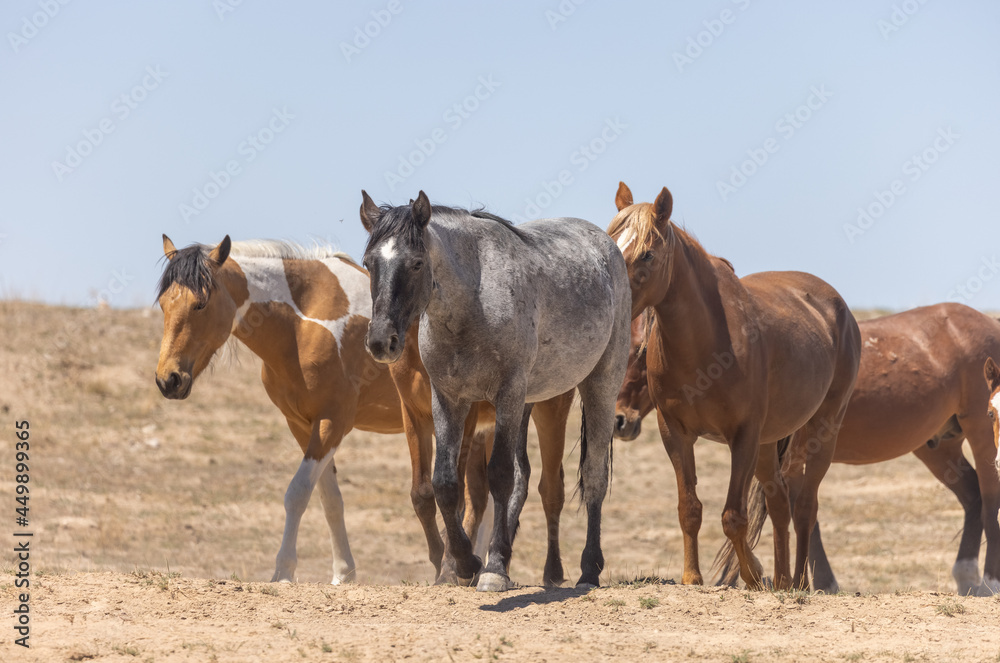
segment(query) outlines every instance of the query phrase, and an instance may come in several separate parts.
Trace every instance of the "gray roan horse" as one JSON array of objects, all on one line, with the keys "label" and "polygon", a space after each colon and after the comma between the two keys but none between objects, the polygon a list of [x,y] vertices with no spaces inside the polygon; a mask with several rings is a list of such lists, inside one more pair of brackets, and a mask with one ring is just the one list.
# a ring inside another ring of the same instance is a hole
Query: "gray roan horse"
[{"label": "gray roan horse", "polygon": [[[479,572],[478,591],[504,591],[512,587],[508,573],[513,541],[528,488],[527,427],[532,404],[577,388],[582,398],[583,418],[580,463],[580,495],[587,508],[588,528],[578,585],[597,586],[604,562],[600,544],[601,508],[608,487],[615,398],[623,380],[629,349],[631,294],[623,256],[606,232],[584,220],[568,218],[537,220],[517,227],[488,213],[431,205],[423,191],[410,205],[378,207],[364,191],[360,216],[370,235],[363,261],[371,276],[373,311],[366,341],[370,354],[378,361],[393,363],[403,352],[407,331],[419,317],[419,352],[431,382],[434,425],[437,442],[433,486],[460,582],[471,584]],[[486,400],[496,408],[495,442],[488,467],[489,487],[495,503],[494,525],[485,570],[473,551],[461,521],[463,499],[458,474],[459,451],[471,406]]]}]

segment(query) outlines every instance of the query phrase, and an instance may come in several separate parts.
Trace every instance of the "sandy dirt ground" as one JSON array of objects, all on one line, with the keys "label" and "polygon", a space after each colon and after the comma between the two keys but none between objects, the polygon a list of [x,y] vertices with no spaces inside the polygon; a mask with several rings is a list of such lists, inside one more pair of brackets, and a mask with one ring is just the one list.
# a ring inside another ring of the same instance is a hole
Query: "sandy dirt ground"
[{"label": "sandy dirt ground", "polygon": [[[9,513],[6,541],[14,531],[14,420],[31,421],[31,650],[14,645],[15,557],[9,544],[0,555],[0,599],[8,625],[0,628],[0,661],[513,660],[519,661],[620,660],[1000,660],[1000,600],[956,597],[950,572],[963,515],[956,499],[912,457],[869,467],[833,466],[821,490],[820,516],[828,552],[842,589],[840,596],[674,586],[683,566],[674,474],[652,427],[637,440],[615,446],[614,477],[604,517],[605,587],[587,592],[539,588],[545,552],[544,517],[534,490],[523,513],[510,575],[524,588],[502,595],[481,595],[467,588],[435,587],[424,539],[410,505],[408,460],[403,437],[351,433],[338,451],[337,462],[359,585],[330,587],[330,536],[317,498],[308,508],[300,530],[298,584],[269,584],[284,518],[282,495],[302,456],[259,382],[259,362],[246,349],[220,359],[184,402],[165,401],[152,382],[162,325],[158,310],[98,311],[0,302],[0,408],[6,427],[0,497]],[[699,494],[703,501],[702,566],[707,573],[722,537],[719,519],[730,467],[726,448],[704,441],[698,445]],[[585,534],[584,514],[570,501],[562,519],[562,551],[568,577],[575,580]],[[573,440],[567,440],[567,492],[572,491],[578,458]],[[766,531],[756,551],[769,570],[771,537]],[[532,433],[528,448],[537,469],[537,444]]]}]

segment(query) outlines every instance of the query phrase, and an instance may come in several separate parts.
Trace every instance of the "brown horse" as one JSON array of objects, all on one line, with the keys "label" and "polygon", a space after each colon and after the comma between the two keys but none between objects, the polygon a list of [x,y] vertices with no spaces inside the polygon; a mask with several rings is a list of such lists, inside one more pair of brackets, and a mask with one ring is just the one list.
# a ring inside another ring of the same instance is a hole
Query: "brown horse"
[{"label": "brown horse", "polygon": [[[957,497],[965,512],[963,534],[952,572],[959,594],[993,595],[1000,590],[1000,528],[997,523],[1000,483],[992,465],[996,419],[982,407],[1000,382],[1000,372],[985,365],[988,390],[981,384],[981,358],[992,353],[1000,357],[1000,322],[957,302],[929,306],[859,323],[863,345],[858,378],[837,438],[833,463],[866,464],[886,461],[911,452]],[[641,418],[654,408],[645,387],[645,357],[640,355],[631,366],[618,403],[618,415],[632,440],[638,434]],[[811,539],[810,556],[814,589],[835,593],[839,588],[822,544],[818,523]],[[984,574],[980,578],[978,560],[984,528],[987,546]],[[968,439],[977,467],[987,469],[978,473],[963,455],[962,443]],[[735,581],[736,566],[728,566],[721,575],[724,583]]]},{"label": "brown horse", "polygon": [[[608,228],[625,256],[631,281],[633,317],[648,307],[653,315],[647,350],[648,379],[663,442],[677,475],[680,522],[684,538],[684,584],[701,584],[697,539],[702,509],[695,490],[694,443],[699,436],[728,444],[732,455],[731,479],[721,522],[739,560],[740,575],[750,588],[762,588],[762,569],[748,542],[747,498],[753,474],[772,489],[765,495],[775,532],[775,586],[786,587],[790,585],[788,522],[793,519],[797,539],[795,571],[790,583],[801,588],[807,582],[806,569],[810,536],[815,523],[818,487],[832,460],[835,438],[856,378],[861,348],[859,329],[848,307],[832,287],[814,276],[797,272],[765,272],[738,279],[729,263],[708,254],[690,235],[671,222],[672,196],[665,187],[654,202],[634,204],[628,187],[621,182],[616,197],[618,213]],[[787,466],[781,471],[776,442],[788,439]],[[699,371],[705,371],[710,384],[701,384]]]},{"label": "brown horse", "polygon": [[[333,542],[333,584],[355,579],[355,564],[350,551],[333,456],[342,439],[352,428],[379,433],[406,433],[412,468],[411,498],[428,542],[429,557],[440,578],[445,547],[437,525],[431,478],[432,457],[430,401],[426,375],[417,353],[389,369],[371,358],[363,347],[371,308],[368,274],[344,254],[323,248],[308,251],[287,243],[268,241],[230,242],[228,236],[214,249],[197,244],[178,251],[165,235],[164,250],[168,263],[160,283],[159,303],[164,313],[164,333],[155,380],[166,398],[186,399],[195,380],[232,335],[262,359],[262,381],[271,400],[280,409],[305,456],[285,495],[285,530],[272,581],[295,580],[297,529],[314,487],[318,486]],[[535,417],[543,452],[541,491],[551,534],[545,579],[552,584],[562,578],[558,544],[558,525],[563,493],[561,460],[570,395],[557,402],[541,404]],[[483,507],[475,503],[465,521],[472,537]],[[475,446],[481,455],[492,439],[492,419]],[[479,473],[469,491],[474,496],[486,495]],[[464,444],[463,460],[471,446]]]}]

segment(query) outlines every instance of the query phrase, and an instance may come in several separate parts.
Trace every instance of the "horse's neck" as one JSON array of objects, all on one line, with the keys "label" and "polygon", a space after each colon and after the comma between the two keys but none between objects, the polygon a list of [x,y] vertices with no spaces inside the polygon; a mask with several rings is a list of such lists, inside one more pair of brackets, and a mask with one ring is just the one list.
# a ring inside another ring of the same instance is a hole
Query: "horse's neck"
[{"label": "horse's neck", "polygon": [[702,364],[704,357],[730,344],[729,334],[722,305],[721,280],[736,277],[723,271],[707,254],[675,229],[668,282],[662,300],[653,306],[660,335],[660,343],[668,361],[674,364]]},{"label": "horse's neck", "polygon": [[433,227],[428,232],[427,243],[434,284],[432,294],[426,312],[433,326],[435,320],[443,314],[451,318],[465,309],[475,297],[475,288],[469,285],[469,279],[477,275],[470,274],[473,270],[466,265],[462,259],[465,252],[462,242],[461,232],[445,227]]},{"label": "horse's neck", "polygon": [[[275,306],[292,300],[282,260],[265,258],[234,258],[242,275],[242,287],[237,282],[227,285],[238,306],[231,333],[273,370],[285,364],[294,337],[295,315],[289,306]],[[241,288],[244,299],[239,297]]]}]

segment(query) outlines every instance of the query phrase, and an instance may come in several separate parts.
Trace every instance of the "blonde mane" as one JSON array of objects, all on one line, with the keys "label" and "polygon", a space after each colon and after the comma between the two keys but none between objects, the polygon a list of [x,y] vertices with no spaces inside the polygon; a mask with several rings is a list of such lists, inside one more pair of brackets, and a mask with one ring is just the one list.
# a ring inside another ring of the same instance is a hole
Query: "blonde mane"
[{"label": "blonde mane", "polygon": [[632,205],[619,213],[612,222],[607,232],[611,236],[616,239],[622,252],[631,247],[640,252],[648,251],[657,239],[663,241],[665,239],[656,226],[653,205],[649,203],[641,203]]}]

